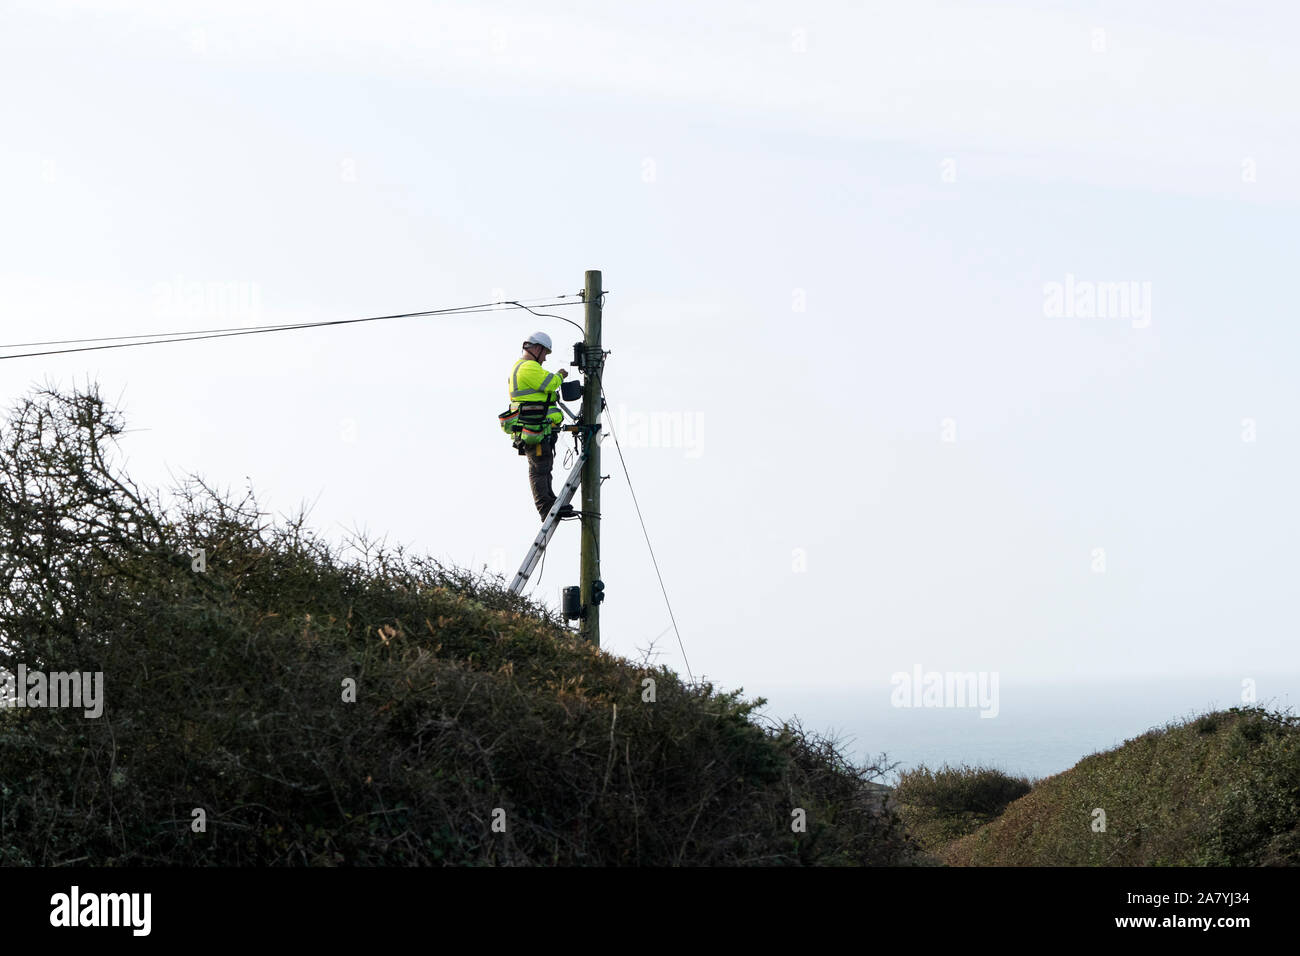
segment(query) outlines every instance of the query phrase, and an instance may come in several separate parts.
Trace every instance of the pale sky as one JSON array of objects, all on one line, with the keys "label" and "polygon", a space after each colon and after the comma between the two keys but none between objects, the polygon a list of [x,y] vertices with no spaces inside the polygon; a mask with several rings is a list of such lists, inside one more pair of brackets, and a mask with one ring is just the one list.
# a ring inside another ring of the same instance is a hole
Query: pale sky
[{"label": "pale sky", "polygon": [[[0,6],[0,286],[3,342],[348,318],[576,292],[588,268],[605,272],[606,391],[694,673],[755,694],[780,685],[852,687],[913,669],[998,671],[1004,680],[1211,675],[1234,681],[1294,670],[1300,552],[1296,295],[1300,63],[1293,54],[1297,7],[1279,3],[650,3],[4,2]],[[0,391],[9,404],[35,383],[97,381],[129,416],[123,447],[136,480],[158,486],[191,470],[239,491],[248,481],[274,512],[312,504],[312,523],[335,538],[357,527],[458,565],[514,572],[537,528],[525,468],[495,424],[520,340],[538,327],[557,340],[550,368],[567,361],[570,325],[508,311],[0,362]],[[605,445],[602,646],[631,657],[670,624],[616,455]],[[1052,314],[1050,284],[1076,290],[1117,282],[1132,296],[1121,315]],[[579,577],[576,522],[556,534],[536,595],[551,603]],[[659,637],[660,661],[682,668],[672,633]],[[664,448],[649,423],[675,425]]]}]

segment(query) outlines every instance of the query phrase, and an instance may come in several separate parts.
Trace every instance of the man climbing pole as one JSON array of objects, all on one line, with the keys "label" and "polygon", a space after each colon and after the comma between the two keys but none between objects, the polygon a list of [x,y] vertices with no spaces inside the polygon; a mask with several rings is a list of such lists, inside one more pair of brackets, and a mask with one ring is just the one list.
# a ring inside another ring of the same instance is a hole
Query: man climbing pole
[{"label": "man climbing pole", "polygon": [[[546,518],[556,499],[552,484],[555,449],[563,416],[558,404],[559,393],[568,370],[562,369],[555,373],[547,372],[542,366],[552,349],[551,339],[545,332],[535,332],[523,342],[523,355],[515,362],[508,379],[510,408],[499,416],[503,430],[514,438],[514,446],[528,459],[530,484],[535,505],[542,519]],[[570,517],[577,513],[569,503],[558,511],[559,517]]]}]

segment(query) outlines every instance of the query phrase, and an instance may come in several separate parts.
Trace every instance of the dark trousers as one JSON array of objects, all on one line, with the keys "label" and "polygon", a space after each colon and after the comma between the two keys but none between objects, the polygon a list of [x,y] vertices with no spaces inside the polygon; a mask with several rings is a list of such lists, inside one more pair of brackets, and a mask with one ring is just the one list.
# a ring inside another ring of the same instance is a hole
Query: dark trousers
[{"label": "dark trousers", "polygon": [[529,465],[529,480],[535,505],[544,520],[557,498],[552,489],[552,476],[555,458],[557,435],[553,434],[535,446],[524,446]]}]

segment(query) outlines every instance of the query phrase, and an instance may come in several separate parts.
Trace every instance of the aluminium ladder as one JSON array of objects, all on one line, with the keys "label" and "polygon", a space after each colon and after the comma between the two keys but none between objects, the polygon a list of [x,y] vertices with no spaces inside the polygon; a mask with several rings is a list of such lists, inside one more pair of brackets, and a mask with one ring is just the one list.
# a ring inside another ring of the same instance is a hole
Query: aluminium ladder
[{"label": "aluminium ladder", "polygon": [[545,551],[547,545],[560,521],[558,513],[564,506],[570,503],[581,481],[581,473],[586,457],[586,444],[584,441],[582,450],[565,483],[544,521],[541,529],[534,540],[509,589],[512,594],[520,594]]}]

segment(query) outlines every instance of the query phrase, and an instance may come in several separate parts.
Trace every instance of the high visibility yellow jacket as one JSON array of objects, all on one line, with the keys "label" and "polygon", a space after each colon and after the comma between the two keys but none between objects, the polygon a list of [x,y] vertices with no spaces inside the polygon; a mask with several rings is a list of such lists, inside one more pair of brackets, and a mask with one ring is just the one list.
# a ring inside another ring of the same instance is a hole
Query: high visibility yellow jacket
[{"label": "high visibility yellow jacket", "polygon": [[517,413],[521,403],[545,403],[545,425],[524,426],[522,436],[526,443],[532,444],[551,432],[552,427],[562,425],[563,415],[557,404],[562,379],[558,374],[547,372],[541,364],[530,358],[520,358],[514,365],[507,382],[510,399],[510,411],[500,416],[502,428],[510,433],[518,420]]},{"label": "high visibility yellow jacket", "polygon": [[[556,373],[547,372],[541,364],[529,358],[522,358],[516,361],[508,381],[510,399],[513,407],[518,402],[546,402],[553,405],[558,401],[558,395],[563,379]],[[553,424],[562,424],[563,416],[557,405],[548,411],[548,417]]]}]

